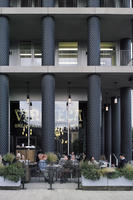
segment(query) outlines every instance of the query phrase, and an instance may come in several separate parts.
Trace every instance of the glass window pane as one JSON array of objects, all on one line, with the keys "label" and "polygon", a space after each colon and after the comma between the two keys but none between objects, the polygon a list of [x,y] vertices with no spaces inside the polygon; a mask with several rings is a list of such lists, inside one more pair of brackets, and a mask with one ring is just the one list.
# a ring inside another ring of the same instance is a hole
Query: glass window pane
[{"label": "glass window pane", "polygon": [[101,42],[100,55],[100,61],[101,65],[104,65],[111,66],[116,64],[116,50],[115,46],[116,44],[112,42],[103,42],[102,44]]},{"label": "glass window pane", "polygon": [[58,48],[59,54],[59,64],[66,65],[77,65],[78,63],[78,42],[59,42],[59,50]]}]

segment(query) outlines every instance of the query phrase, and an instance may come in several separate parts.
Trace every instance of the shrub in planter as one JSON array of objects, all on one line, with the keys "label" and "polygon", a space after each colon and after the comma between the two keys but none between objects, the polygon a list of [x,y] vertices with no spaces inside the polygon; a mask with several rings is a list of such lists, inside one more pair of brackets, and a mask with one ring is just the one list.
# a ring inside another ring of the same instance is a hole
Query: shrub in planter
[{"label": "shrub in planter", "polygon": [[50,164],[56,163],[58,159],[57,155],[51,152],[47,153],[47,162]]},{"label": "shrub in planter", "polygon": [[82,162],[81,164],[80,162],[81,173],[86,179],[95,180],[99,180],[100,178],[100,170],[98,166],[94,164],[89,164],[86,162]]},{"label": "shrub in planter", "polygon": [[124,168],[120,169],[121,172],[124,177],[129,180],[133,180],[133,165],[129,164],[127,164]]},{"label": "shrub in planter", "polygon": [[13,163],[15,156],[12,154],[5,154],[7,155],[3,156],[3,159],[6,160],[4,161],[9,163],[9,165],[2,165],[1,163],[0,168],[0,176],[4,177],[4,178],[12,181],[17,182],[22,178],[24,177],[24,169],[23,164],[19,162]]},{"label": "shrub in planter", "polygon": [[105,176],[110,179],[114,179],[120,177],[122,175],[120,171],[118,169],[112,168],[103,168],[102,170],[101,168],[101,173],[104,177]]},{"label": "shrub in planter", "polygon": [[3,156],[3,161],[5,165],[7,163],[12,164],[15,158],[15,155],[11,154],[12,153],[8,153]]}]

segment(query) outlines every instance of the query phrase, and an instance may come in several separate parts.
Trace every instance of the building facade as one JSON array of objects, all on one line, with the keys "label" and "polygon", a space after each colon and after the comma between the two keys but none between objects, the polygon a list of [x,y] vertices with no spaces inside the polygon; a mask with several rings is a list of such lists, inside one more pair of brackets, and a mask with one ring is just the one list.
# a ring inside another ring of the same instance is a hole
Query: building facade
[{"label": "building facade", "polygon": [[37,149],[41,149],[45,152],[49,152],[69,153],[74,150],[77,153],[86,152],[88,157],[94,155],[97,160],[104,154],[109,161],[110,155],[115,155],[118,157],[121,152],[125,154],[128,160],[132,160],[132,138],[131,115],[131,90],[133,86],[132,36],[133,2],[130,0],[22,0],[0,0],[0,97],[0,153],[3,154],[9,151],[15,152],[16,147],[34,145]]}]

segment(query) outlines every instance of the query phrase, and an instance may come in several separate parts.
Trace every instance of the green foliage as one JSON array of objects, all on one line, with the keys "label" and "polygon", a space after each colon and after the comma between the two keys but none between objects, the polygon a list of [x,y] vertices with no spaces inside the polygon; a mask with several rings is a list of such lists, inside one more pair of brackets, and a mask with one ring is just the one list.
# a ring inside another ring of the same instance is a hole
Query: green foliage
[{"label": "green foliage", "polygon": [[82,163],[80,163],[81,173],[86,179],[95,180],[99,180],[100,178],[100,170],[97,165],[91,164],[89,164],[86,162]]},{"label": "green foliage", "polygon": [[131,180],[133,180],[133,165],[129,164],[128,163],[125,167],[120,170],[123,176],[128,179]]},{"label": "green foliage", "polygon": [[48,153],[47,154],[47,162],[51,164],[52,163],[56,163],[58,159],[57,155],[51,152],[50,152]]},{"label": "green foliage", "polygon": [[22,178],[23,178],[25,173],[24,172],[24,168],[22,164],[22,163],[19,162],[13,163],[13,161],[15,157],[13,154],[9,154],[9,153],[3,156],[4,161],[8,162],[10,164],[7,166],[1,164],[0,167],[0,176],[2,176],[6,179],[16,182],[17,182]]},{"label": "green foliage", "polygon": [[120,177],[122,175],[120,171],[118,169],[112,168],[103,168],[102,170],[101,168],[101,173],[104,177],[105,176],[110,179],[114,179]]},{"label": "green foliage", "polygon": [[8,164],[12,164],[13,160],[14,162],[15,156],[13,154],[9,153],[8,153],[4,155],[3,158],[4,161],[10,163]]}]

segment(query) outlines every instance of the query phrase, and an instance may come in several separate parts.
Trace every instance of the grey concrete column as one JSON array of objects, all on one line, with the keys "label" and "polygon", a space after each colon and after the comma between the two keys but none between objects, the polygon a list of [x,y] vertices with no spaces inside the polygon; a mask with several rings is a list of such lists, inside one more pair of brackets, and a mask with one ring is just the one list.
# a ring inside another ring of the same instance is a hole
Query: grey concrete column
[{"label": "grey concrete column", "polygon": [[8,151],[8,117],[9,101],[8,103],[9,99],[9,81],[7,76],[1,74],[0,77],[0,154],[6,154]]},{"label": "grey concrete column", "polygon": [[88,158],[93,155],[96,159],[97,160],[99,160],[100,152],[100,146],[99,148],[100,141],[99,143],[101,127],[100,125],[101,119],[100,121],[101,113],[101,80],[100,76],[96,75],[90,75],[88,78],[88,100],[87,117],[87,156]]},{"label": "grey concrete column", "polygon": [[111,153],[112,153],[112,130],[111,115],[111,105],[108,105],[108,111],[105,110],[104,112],[105,114],[104,119],[105,117],[105,155],[107,160],[109,161]]},{"label": "grey concrete column", "polygon": [[101,155],[104,155],[105,153],[105,147],[104,149],[105,143],[105,135],[104,131],[105,133],[104,128],[104,119],[105,121],[104,116],[104,108],[102,111],[102,124],[101,137]]},{"label": "grey concrete column", "polygon": [[122,65],[122,66],[130,64],[131,60],[131,40],[129,38],[125,38],[125,39],[120,40],[120,65]]},{"label": "grey concrete column", "polygon": [[9,0],[0,0],[0,7],[9,7]]},{"label": "grey concrete column", "polygon": [[129,88],[121,88],[120,92],[121,100],[121,152],[125,154],[128,161],[129,159],[129,162],[132,158],[132,137],[131,120],[131,89]]},{"label": "grey concrete column", "polygon": [[55,148],[54,142],[55,126],[55,80],[54,76],[50,74],[47,74],[43,76],[41,85],[42,87],[42,148],[44,152],[54,152]]},{"label": "grey concrete column", "polygon": [[88,37],[87,54],[87,62],[88,66],[94,65],[95,66],[100,65],[100,20],[99,18],[94,16],[95,17],[89,17],[88,20]]},{"label": "grey concrete column", "polygon": [[53,18],[54,17],[48,16],[47,16],[42,19],[42,65],[46,65],[46,66],[50,65],[54,65],[55,59],[55,22]]},{"label": "grey concrete column", "polygon": [[112,154],[114,153],[117,157],[118,159],[119,157],[119,155],[121,151],[121,119],[120,115],[121,117],[120,112],[120,99],[121,98],[117,97],[117,103],[114,103],[114,101],[115,97],[112,97],[111,100],[112,116]]},{"label": "grey concrete column", "polygon": [[88,7],[100,7],[100,0],[88,0]]},{"label": "grey concrete column", "polygon": [[[45,74],[47,75],[43,75],[42,80],[41,86],[42,90],[42,148],[44,152],[53,152],[55,149],[54,143],[55,123],[55,80],[54,76],[50,74]],[[54,65],[55,53],[55,23],[53,17],[47,16],[42,19],[42,65],[48,66],[53,65]]]},{"label": "grey concrete column", "polygon": [[55,0],[42,0],[42,7],[54,7],[55,3]]},{"label": "grey concrete column", "polygon": [[8,18],[4,17],[5,16],[0,16],[0,66],[9,65],[9,23]]},{"label": "grey concrete column", "polygon": [[[0,154],[4,154],[8,152],[8,111],[9,105],[8,107],[9,95],[9,81],[7,76],[3,74],[0,74]],[[3,16],[1,16],[0,19],[0,66],[4,66],[9,65],[9,23],[7,18]]]}]

